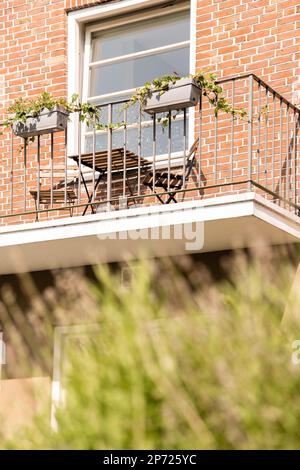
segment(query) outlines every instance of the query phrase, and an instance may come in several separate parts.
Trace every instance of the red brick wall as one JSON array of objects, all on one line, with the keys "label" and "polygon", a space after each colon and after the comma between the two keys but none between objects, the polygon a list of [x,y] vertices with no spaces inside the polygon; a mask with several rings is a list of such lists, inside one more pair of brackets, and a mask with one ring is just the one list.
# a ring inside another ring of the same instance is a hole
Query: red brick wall
[{"label": "red brick wall", "polygon": [[[1,118],[3,118],[7,106],[15,99],[19,97],[34,96],[45,90],[49,91],[58,96],[64,96],[66,92],[67,67],[66,60],[66,14],[63,8],[63,1],[33,0],[11,0],[2,2],[0,21],[1,25],[0,32],[1,96],[0,100]],[[10,170],[10,141],[8,135],[7,139],[1,138],[0,143],[1,160],[2,164],[0,170],[0,199],[1,209],[5,211],[9,210]],[[15,183],[14,194],[14,209],[18,212],[22,210],[24,195],[22,190],[23,172],[23,160],[18,148],[21,143],[19,139],[15,139],[14,152],[14,179]],[[28,155],[28,178],[34,178],[32,166],[34,155]],[[11,220],[17,222],[18,218]],[[27,206],[28,210],[33,206]]]},{"label": "red brick wall", "polygon": [[59,95],[64,95],[66,91],[66,30],[65,13],[63,9],[63,1],[31,0],[14,0],[4,2],[1,21],[2,25],[0,53],[2,82],[4,87],[1,105],[6,105],[12,100],[20,96],[29,95],[35,95],[46,89]]},{"label": "red brick wall", "polygon": [[68,11],[84,8],[91,6],[107,3],[113,0],[65,0],[64,3],[64,8]]},{"label": "red brick wall", "polygon": [[253,72],[264,79],[289,98],[300,102],[299,94],[300,90],[300,0],[198,0],[197,15],[197,68],[207,67],[217,72],[220,77],[247,72]]},{"label": "red brick wall", "polygon": [[[295,104],[300,104],[300,0],[197,0],[197,45],[196,68],[213,70],[219,78],[252,72],[260,77]],[[292,135],[293,117],[290,112],[289,119],[284,116],[282,120],[283,135],[282,142],[283,152],[280,156],[280,140],[277,136],[280,128],[279,103],[273,113],[272,95],[269,96],[268,107],[269,112],[267,125],[264,116],[261,120],[261,133],[258,126],[258,90],[255,82],[254,87],[253,163],[252,168],[254,175],[253,179],[273,190],[280,188],[282,196],[295,200],[294,188],[297,180],[299,193],[299,177],[295,178],[294,152]],[[221,116],[218,131],[218,167],[215,162],[214,119],[204,110],[203,130],[202,165],[207,186],[215,184],[217,175],[218,183],[227,183],[230,177],[231,129],[229,117]],[[248,178],[248,154],[247,123],[240,121],[236,122],[233,161],[233,180],[240,181]],[[241,83],[241,90],[236,105],[248,109],[248,92],[247,83]],[[206,195],[238,190],[238,186],[206,190]],[[262,106],[266,105],[266,97],[262,91]],[[290,152],[286,152],[286,140],[290,141]],[[273,132],[276,140],[273,147],[271,140]],[[260,139],[260,152],[256,151]],[[276,178],[273,186],[272,173]],[[289,120],[289,135],[286,129]],[[228,93],[231,98],[230,83]],[[267,144],[263,143],[266,137]]]},{"label": "red brick wall", "polygon": [[1,113],[10,102],[20,96],[34,96],[45,90],[60,96],[66,95],[67,70],[67,40],[66,36],[67,30],[67,15],[66,11],[107,2],[108,0],[97,1],[85,0],[2,0],[0,14],[0,63],[1,67],[0,84],[0,105]]},{"label": "red brick wall", "polygon": [[[219,77],[250,71],[259,75],[294,102],[300,102],[300,0],[198,0],[197,11],[197,56],[196,63],[197,69],[206,68],[216,72]],[[0,14],[0,119],[4,118],[4,111],[11,101],[20,96],[35,96],[45,89],[57,96],[65,96],[67,88],[67,11],[107,2],[108,0],[98,1],[84,0],[2,0]],[[8,197],[10,177],[10,143],[8,135],[0,139],[1,166],[0,171],[0,211],[7,211],[9,207]],[[15,174],[22,179],[22,158],[15,156]],[[20,188],[19,197],[20,209],[23,196]]]}]

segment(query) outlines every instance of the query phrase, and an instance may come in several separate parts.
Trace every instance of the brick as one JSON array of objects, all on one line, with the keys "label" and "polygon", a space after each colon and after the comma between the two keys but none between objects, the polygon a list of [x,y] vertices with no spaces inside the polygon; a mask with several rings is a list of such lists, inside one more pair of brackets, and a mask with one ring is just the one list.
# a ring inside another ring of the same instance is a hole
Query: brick
[{"label": "brick", "polygon": [[[300,0],[198,0],[196,26],[196,65],[198,69],[205,67],[215,72],[220,77],[239,74],[247,71],[256,73],[289,99],[293,98],[293,90],[297,90],[297,81],[300,74],[300,57],[299,53],[300,39]],[[4,3],[0,12],[1,31],[0,36],[0,75],[5,80],[5,102],[0,100],[1,118],[8,103],[20,96],[35,96],[45,89],[59,96],[67,96],[67,43],[66,12],[106,3],[106,0],[12,0]],[[211,185],[214,181],[214,121],[211,113],[203,116],[203,154],[202,169]],[[1,161],[0,215],[9,208],[7,193],[9,186],[10,136],[7,132],[0,141]],[[218,177],[225,182],[228,177],[227,155],[230,150],[230,143],[228,139],[228,116],[219,115],[219,146]],[[239,138],[235,139],[240,151],[235,153],[235,178],[247,177],[247,143],[246,139],[247,125],[240,122],[235,125]],[[15,153],[15,173],[22,185],[22,155]],[[242,107],[247,106],[244,90],[237,90],[237,106]],[[31,159],[28,163],[29,180],[28,185],[33,184],[35,163]],[[16,203],[21,211],[23,203],[23,193],[21,187],[16,189]],[[58,158],[63,158],[63,136],[57,136]],[[69,213],[57,211],[51,214],[42,214],[42,219],[66,216]],[[9,223],[18,223],[35,219],[29,216],[23,219],[17,218],[11,219]],[[43,142],[44,148],[49,150],[49,139]],[[34,159],[34,147],[27,154]],[[216,189],[212,189],[207,195],[216,195]],[[222,195],[226,189],[222,187],[217,193]],[[19,139],[15,139],[15,148],[20,144]],[[233,190],[244,191],[242,186]]]}]

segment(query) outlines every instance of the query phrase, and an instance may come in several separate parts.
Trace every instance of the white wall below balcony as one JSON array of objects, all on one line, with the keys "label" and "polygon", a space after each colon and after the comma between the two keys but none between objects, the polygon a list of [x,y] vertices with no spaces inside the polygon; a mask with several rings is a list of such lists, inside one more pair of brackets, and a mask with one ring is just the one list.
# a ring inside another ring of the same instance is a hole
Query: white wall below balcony
[{"label": "white wall below balcony", "polygon": [[[119,261],[145,256],[159,256],[178,255],[193,252],[204,252],[255,246],[262,244],[270,245],[300,242],[300,218],[268,201],[264,197],[250,193],[212,198],[201,201],[190,201],[174,204],[138,208],[56,220],[4,227],[0,227],[0,274],[23,272]],[[166,236],[169,226],[176,227],[176,234],[182,232],[182,238],[178,239],[172,235],[170,239],[163,239],[162,227]],[[142,229],[143,236],[155,233],[158,239],[140,239]],[[195,237],[199,240],[197,246],[193,245]],[[204,239],[203,247],[201,243],[202,235]]]}]

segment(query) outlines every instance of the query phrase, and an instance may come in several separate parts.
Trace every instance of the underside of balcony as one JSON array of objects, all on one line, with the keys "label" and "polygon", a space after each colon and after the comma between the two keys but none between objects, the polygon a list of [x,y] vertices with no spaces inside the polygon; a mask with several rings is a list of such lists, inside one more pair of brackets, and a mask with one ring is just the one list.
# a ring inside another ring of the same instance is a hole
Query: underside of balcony
[{"label": "underside of balcony", "polygon": [[78,266],[89,264],[124,261],[141,257],[171,256],[199,252],[219,251],[223,250],[300,242],[300,221],[299,217],[252,192],[246,192],[242,194],[209,198],[202,201],[188,201],[171,205],[134,208],[92,215],[11,226],[2,227],[0,233],[0,274],[13,273]]}]

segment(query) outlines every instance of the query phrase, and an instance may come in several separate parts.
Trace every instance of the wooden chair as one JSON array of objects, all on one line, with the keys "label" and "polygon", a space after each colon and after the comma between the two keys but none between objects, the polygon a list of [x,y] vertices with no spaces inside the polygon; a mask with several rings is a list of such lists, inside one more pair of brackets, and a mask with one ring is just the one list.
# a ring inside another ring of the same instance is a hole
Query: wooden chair
[{"label": "wooden chair", "polygon": [[[36,212],[40,204],[48,206],[58,204],[64,204],[66,198],[68,206],[74,205],[77,199],[77,195],[74,189],[78,180],[78,173],[77,169],[68,168],[68,176],[70,176],[67,181],[67,188],[65,191],[65,181],[61,179],[57,184],[53,185],[52,189],[48,187],[41,186],[39,190],[31,190],[30,193],[34,200],[35,204]],[[41,168],[40,178],[41,180],[46,179],[50,180],[52,177],[56,179],[59,178],[63,178],[65,174],[63,170],[63,165],[61,168],[57,167],[53,170],[53,174],[51,173],[51,169],[48,167]],[[70,209],[70,216],[74,215],[72,206]]]},{"label": "wooden chair", "polygon": [[[186,157],[185,171],[184,175],[182,172],[178,173],[169,172],[164,169],[162,170],[159,169],[154,172],[153,170],[149,171],[146,175],[143,181],[143,184],[153,190],[154,189],[155,196],[157,197],[162,204],[168,204],[172,201],[177,203],[176,197],[176,191],[182,189],[183,185],[188,181],[192,171],[195,161],[195,155],[198,147],[199,139],[197,138],[194,142],[189,151]],[[157,193],[154,188],[162,188],[168,195],[167,200],[162,200],[163,193]]]},{"label": "wooden chair", "polygon": [[[40,189],[39,194],[39,204],[50,205],[51,203],[56,204],[63,204],[65,201],[65,189],[53,189],[52,193],[50,189]],[[77,196],[74,190],[67,188],[66,197],[67,195],[67,202],[69,205],[74,203],[77,198]],[[30,191],[31,196],[33,197],[35,202],[36,210],[38,210],[38,191]],[[70,209],[71,216],[74,210]]]}]

